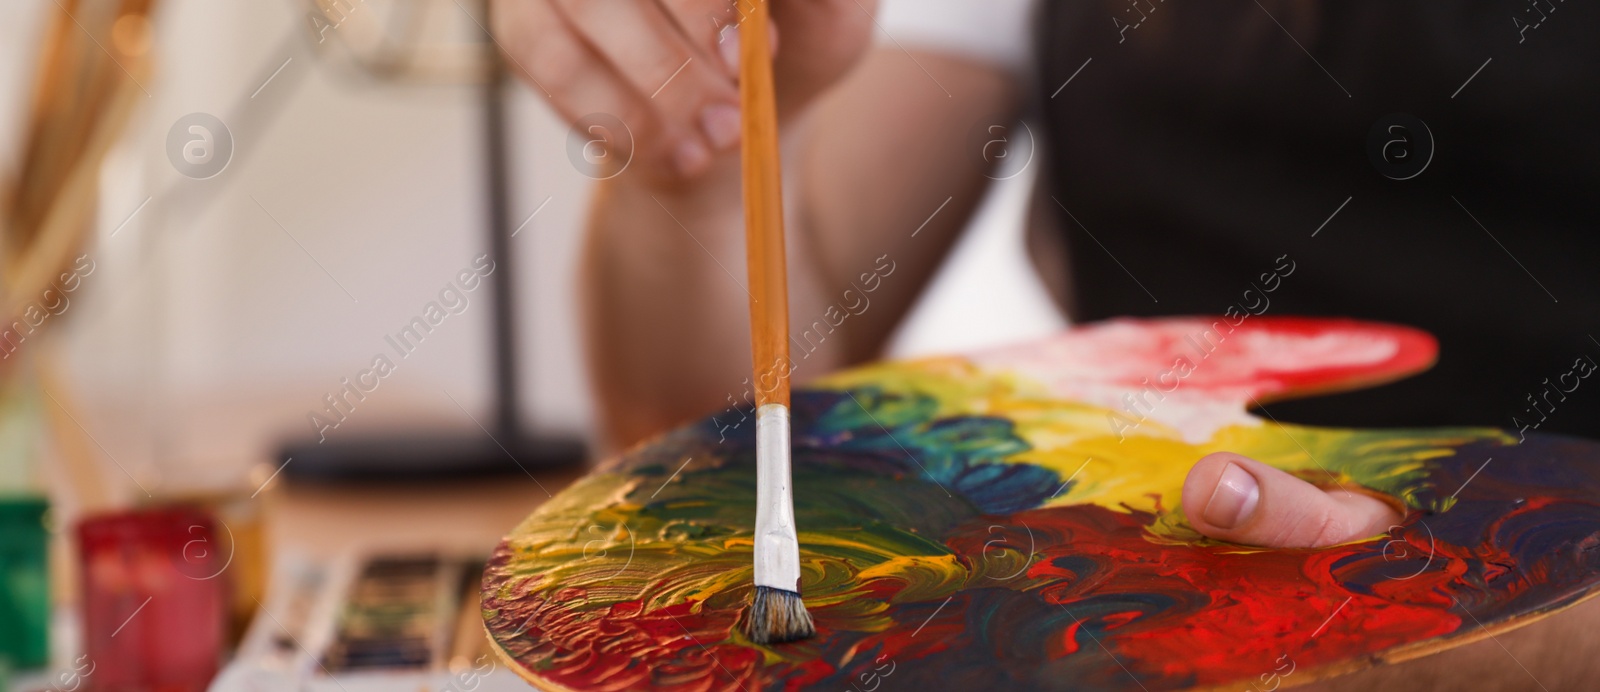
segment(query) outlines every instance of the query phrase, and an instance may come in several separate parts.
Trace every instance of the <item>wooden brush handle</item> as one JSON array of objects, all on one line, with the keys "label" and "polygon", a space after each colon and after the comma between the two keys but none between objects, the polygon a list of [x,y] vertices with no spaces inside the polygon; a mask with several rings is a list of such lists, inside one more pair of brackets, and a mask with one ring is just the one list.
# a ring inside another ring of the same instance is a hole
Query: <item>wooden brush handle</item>
[{"label": "wooden brush handle", "polygon": [[770,403],[788,405],[790,400],[787,285],[780,173],[781,169],[774,83],[768,28],[769,1],[757,0],[739,26],[742,133],[742,172],[754,371],[757,407]]}]

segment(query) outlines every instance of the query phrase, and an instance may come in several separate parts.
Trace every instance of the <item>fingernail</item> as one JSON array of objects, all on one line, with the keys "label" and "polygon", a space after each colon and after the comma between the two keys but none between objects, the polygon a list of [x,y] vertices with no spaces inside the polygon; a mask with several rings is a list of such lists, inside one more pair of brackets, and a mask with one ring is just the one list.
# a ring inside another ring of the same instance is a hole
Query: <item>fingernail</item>
[{"label": "fingernail", "polygon": [[1255,478],[1242,468],[1230,462],[1222,474],[1214,491],[1203,512],[1204,519],[1210,524],[1219,528],[1232,529],[1248,519],[1260,500],[1260,488]]},{"label": "fingernail", "polygon": [[719,51],[722,59],[732,74],[737,75],[739,70],[739,51],[740,45],[737,25],[728,25],[722,29],[719,41]]},{"label": "fingernail", "polygon": [[688,176],[697,174],[703,170],[710,160],[710,154],[702,144],[696,140],[690,139],[679,145],[674,153],[674,163],[680,174]]},{"label": "fingernail", "polygon": [[725,104],[713,104],[702,110],[702,128],[715,149],[728,149],[739,141],[741,134],[741,122],[739,109]]}]

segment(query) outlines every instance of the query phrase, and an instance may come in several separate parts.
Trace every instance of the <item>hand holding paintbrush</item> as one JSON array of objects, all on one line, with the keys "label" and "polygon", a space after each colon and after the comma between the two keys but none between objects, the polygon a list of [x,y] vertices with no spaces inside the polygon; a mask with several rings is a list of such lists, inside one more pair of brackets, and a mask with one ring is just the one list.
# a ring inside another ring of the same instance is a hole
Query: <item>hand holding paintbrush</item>
[{"label": "hand holding paintbrush", "polygon": [[814,626],[799,594],[800,561],[791,490],[787,282],[775,94],[769,37],[767,3],[758,1],[740,25],[740,84],[743,148],[743,177],[754,377],[757,391],[757,511],[754,542],[754,599],[742,626],[747,637],[757,643],[779,643],[813,636]]}]

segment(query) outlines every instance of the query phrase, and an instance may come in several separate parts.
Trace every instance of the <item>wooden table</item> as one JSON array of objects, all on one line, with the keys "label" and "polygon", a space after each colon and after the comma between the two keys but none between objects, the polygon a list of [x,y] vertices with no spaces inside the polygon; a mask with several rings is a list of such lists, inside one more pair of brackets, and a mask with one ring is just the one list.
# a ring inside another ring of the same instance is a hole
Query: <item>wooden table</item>
[{"label": "wooden table", "polygon": [[582,475],[582,470],[538,473],[537,480],[521,475],[443,482],[424,485],[328,485],[284,484],[268,493],[265,520],[269,555],[281,555],[292,552],[317,560],[330,560],[349,550],[364,547],[407,549],[447,548],[453,551],[490,553],[502,536],[545,501]]}]

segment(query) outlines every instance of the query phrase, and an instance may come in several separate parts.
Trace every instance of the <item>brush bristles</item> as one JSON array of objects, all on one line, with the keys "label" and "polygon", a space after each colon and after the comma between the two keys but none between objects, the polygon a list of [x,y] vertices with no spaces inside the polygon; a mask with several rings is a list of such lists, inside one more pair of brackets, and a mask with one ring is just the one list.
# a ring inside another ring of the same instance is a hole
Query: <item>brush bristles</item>
[{"label": "brush bristles", "polygon": [[747,638],[758,644],[768,644],[788,642],[808,638],[816,633],[811,617],[798,593],[781,589],[757,585],[752,604],[745,620],[743,630]]}]

